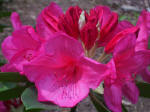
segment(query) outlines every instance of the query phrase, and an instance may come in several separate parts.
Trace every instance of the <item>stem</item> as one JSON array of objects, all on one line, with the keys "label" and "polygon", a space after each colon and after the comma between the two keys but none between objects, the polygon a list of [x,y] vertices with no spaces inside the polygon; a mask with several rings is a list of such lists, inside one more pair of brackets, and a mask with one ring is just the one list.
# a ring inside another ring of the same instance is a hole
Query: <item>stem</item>
[{"label": "stem", "polygon": [[102,61],[105,57],[106,55],[104,51],[99,58],[98,57],[97,61],[102,62]]},{"label": "stem", "polygon": [[77,106],[77,104],[75,107],[71,108],[71,111],[69,112],[76,112]]},{"label": "stem", "polygon": [[107,109],[102,102],[98,99],[97,99],[95,95],[93,95],[92,91],[91,93],[92,89],[89,94],[90,98],[94,100],[100,105],[107,110]]},{"label": "stem", "polygon": [[89,52],[89,55],[91,58],[95,56],[96,49],[98,45],[97,41],[95,44]]},{"label": "stem", "polygon": [[89,57],[89,54],[88,50],[85,50],[85,56]]},{"label": "stem", "polygon": [[91,90],[89,94],[89,95],[91,99],[94,99],[99,105],[103,105],[102,102],[97,99],[91,92]]}]

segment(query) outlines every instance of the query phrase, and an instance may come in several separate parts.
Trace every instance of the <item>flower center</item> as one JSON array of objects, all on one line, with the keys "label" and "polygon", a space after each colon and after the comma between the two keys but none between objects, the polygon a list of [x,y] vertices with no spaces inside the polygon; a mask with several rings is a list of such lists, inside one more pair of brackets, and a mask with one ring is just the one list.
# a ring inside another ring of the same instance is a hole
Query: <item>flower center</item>
[{"label": "flower center", "polygon": [[54,72],[55,75],[58,80],[59,81],[63,80],[68,81],[72,81],[78,78],[79,78],[79,74],[78,76],[79,72],[81,72],[81,68],[80,70],[81,66],[80,68],[79,66],[75,60],[70,60],[72,59],[66,58],[69,60],[64,59],[63,63],[64,61],[63,66],[59,67],[56,71],[57,72]]},{"label": "flower center", "polygon": [[34,55],[34,51],[30,50],[28,50],[24,56],[25,60],[30,61],[34,58],[33,53]]}]

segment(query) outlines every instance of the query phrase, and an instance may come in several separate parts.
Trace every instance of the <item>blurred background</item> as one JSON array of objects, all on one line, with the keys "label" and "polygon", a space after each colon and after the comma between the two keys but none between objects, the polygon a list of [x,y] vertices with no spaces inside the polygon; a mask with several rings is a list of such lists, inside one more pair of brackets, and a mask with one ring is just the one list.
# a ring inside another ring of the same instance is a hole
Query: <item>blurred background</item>
[{"label": "blurred background", "polygon": [[[42,9],[48,5],[51,1],[58,3],[63,10],[66,11],[69,6],[79,5],[82,9],[89,10],[89,9],[94,7],[97,5],[105,5],[109,6],[112,10],[118,13],[119,13],[120,17],[119,19],[122,20],[129,20],[134,24],[136,24],[137,19],[141,11],[146,8],[149,8],[149,5],[150,1],[146,0],[0,0],[0,43],[2,42],[5,37],[11,34],[12,30],[12,29],[9,16],[10,16],[11,12],[15,11],[19,13],[23,24],[35,26],[35,22],[36,18]],[[140,98],[138,103],[134,105],[129,102],[125,100],[123,102],[126,106],[128,108],[129,112],[150,112],[150,99],[148,99]],[[95,108],[90,101],[88,97],[87,99],[86,99],[80,103],[77,109],[77,112],[97,112]],[[67,109],[62,109],[61,112],[67,112]],[[3,60],[2,55],[0,52],[0,60]],[[60,110],[55,110],[55,112],[60,112]]]}]

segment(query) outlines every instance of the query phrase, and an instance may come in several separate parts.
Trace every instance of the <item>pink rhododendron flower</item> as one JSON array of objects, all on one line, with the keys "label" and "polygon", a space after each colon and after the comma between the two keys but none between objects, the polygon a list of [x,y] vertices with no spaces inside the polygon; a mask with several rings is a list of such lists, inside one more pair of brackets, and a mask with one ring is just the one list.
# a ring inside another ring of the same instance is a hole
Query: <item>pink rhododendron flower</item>
[{"label": "pink rhododendron flower", "polygon": [[125,38],[121,39],[116,46],[113,55],[113,57],[109,63],[107,64],[109,68],[109,74],[104,80],[105,87],[104,90],[104,97],[106,104],[109,108],[111,110],[114,112],[122,112],[122,99],[123,95],[127,97],[132,103],[136,103],[138,99],[139,93],[138,89],[134,83],[134,76],[132,76],[132,72],[133,74],[136,67],[137,70],[138,66],[134,65],[135,63],[133,65],[134,59],[134,54],[135,42],[136,40],[135,35],[131,34],[130,34]]},{"label": "pink rhododendron flower", "polygon": [[29,64],[24,65],[24,70],[25,74],[28,78],[30,81],[35,82],[36,87],[38,90],[38,100],[41,101],[50,101],[62,107],[73,107],[88,95],[90,87],[91,88],[93,89],[97,88],[105,76],[105,71],[106,73],[107,68],[106,66],[97,62],[86,57],[84,57],[83,50],[81,44],[76,40],[62,33],[57,33],[50,39],[46,42],[45,47],[45,52],[40,56],[34,60]]},{"label": "pink rhododendron flower", "polygon": [[[142,10],[141,16],[140,14],[136,27],[137,25],[140,29],[138,35],[138,37],[136,43],[136,49],[134,50],[138,51],[149,52],[148,48],[148,44],[150,32],[150,22],[149,24],[150,20],[150,13],[144,10],[143,12]],[[146,67],[141,70],[140,70],[138,74],[140,74],[142,76],[143,80],[149,82],[150,84],[150,72],[148,68],[148,64]]]},{"label": "pink rhododendron flower", "polygon": [[17,71],[22,72],[22,65],[31,61],[38,53],[39,52],[37,52],[40,47],[40,39],[39,37],[31,26],[23,26],[20,21],[19,16],[17,13],[12,13],[11,18],[14,29],[14,31],[11,36],[9,36],[3,41],[2,46],[2,52],[5,57],[8,61],[8,64],[4,65],[1,69],[2,72],[13,72],[19,70]]},{"label": "pink rhododendron flower", "polygon": [[140,14],[139,18],[137,22],[137,25],[135,26],[138,26],[140,30],[139,29],[138,37],[136,43],[136,51],[143,50],[149,49],[148,48],[148,43],[150,31],[150,22],[149,24],[150,20],[150,13],[144,10],[143,12],[142,10],[141,16]]},{"label": "pink rhododendron flower", "polygon": [[[2,44],[2,52],[8,63],[0,68],[2,72],[18,72],[25,75],[29,80],[35,84],[38,92],[38,101],[45,102],[51,102],[61,107],[73,107],[83,99],[88,96],[90,89],[96,89],[104,79],[104,100],[109,109],[114,112],[122,112],[122,97],[124,96],[133,103],[138,102],[139,91],[134,82],[137,74],[140,74],[144,80],[150,83],[150,72],[148,68],[150,64],[150,50],[148,50],[148,43],[150,31],[150,13],[146,11],[143,11],[140,16],[136,26],[127,21],[120,21],[118,24],[118,14],[111,11],[108,7],[102,6],[98,6],[92,9],[88,13],[77,6],[71,6],[64,14],[60,7],[56,3],[52,2],[48,7],[44,8],[37,18],[36,32],[32,26],[23,25],[17,13],[12,13],[11,19],[14,30],[11,35],[6,38],[5,39]],[[18,103],[10,101],[5,102],[0,102],[0,110],[5,110],[7,106],[10,110],[11,105],[17,108]],[[104,52],[100,57],[95,60],[89,58],[94,56],[97,47],[105,47]],[[112,53],[113,57],[107,64],[101,64],[100,61],[104,61],[109,53]]]},{"label": "pink rhododendron flower", "polygon": [[[134,80],[138,71],[143,69],[146,66],[150,64],[150,61],[148,61],[150,57],[150,51],[146,50],[140,51],[135,51],[136,43],[136,32],[135,34],[133,30],[130,33],[126,32],[125,35],[126,33],[125,37],[118,39],[116,36],[117,43],[113,43],[111,47],[109,48],[113,48],[113,57],[109,63],[108,64],[109,70],[110,68],[110,72],[109,74],[104,81],[105,86],[104,93],[104,98],[107,105],[112,111],[117,112],[121,112],[121,100],[123,95],[129,99],[132,103],[136,103],[138,99],[139,93],[137,88],[135,84],[134,85]],[[112,97],[113,97],[111,100],[109,99]]]}]

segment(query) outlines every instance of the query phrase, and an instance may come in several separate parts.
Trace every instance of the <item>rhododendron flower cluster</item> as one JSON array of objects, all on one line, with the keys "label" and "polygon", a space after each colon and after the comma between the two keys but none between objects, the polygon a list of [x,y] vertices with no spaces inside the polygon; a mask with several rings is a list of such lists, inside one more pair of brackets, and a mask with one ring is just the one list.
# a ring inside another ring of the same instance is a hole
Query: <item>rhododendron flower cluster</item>
[{"label": "rhododendron flower cluster", "polygon": [[[1,67],[1,72],[17,72],[27,77],[29,81],[33,82],[38,92],[38,101],[43,102],[50,102],[62,107],[72,107],[78,104],[82,100],[87,97],[91,89],[96,89],[104,81],[104,97],[105,103],[110,110],[114,112],[122,112],[122,98],[124,96],[133,103],[138,102],[139,91],[135,83],[136,77],[137,75],[141,76],[143,80],[150,83],[150,72],[148,68],[150,64],[150,51],[148,48],[148,43],[150,32],[150,13],[144,10],[141,14],[136,25],[134,25],[127,21],[118,21],[118,14],[112,11],[107,6],[97,6],[88,12],[77,6],[71,6],[64,14],[61,8],[56,3],[52,2],[50,5],[43,9],[37,18],[35,30],[32,26],[22,24],[20,20],[19,15],[15,12],[11,14],[11,19],[14,30],[11,35],[4,40],[1,46],[3,55],[7,60],[7,64]],[[94,58],[96,50],[102,46],[105,49],[100,57]],[[112,55],[110,61],[106,63],[105,60],[108,55]]]}]

